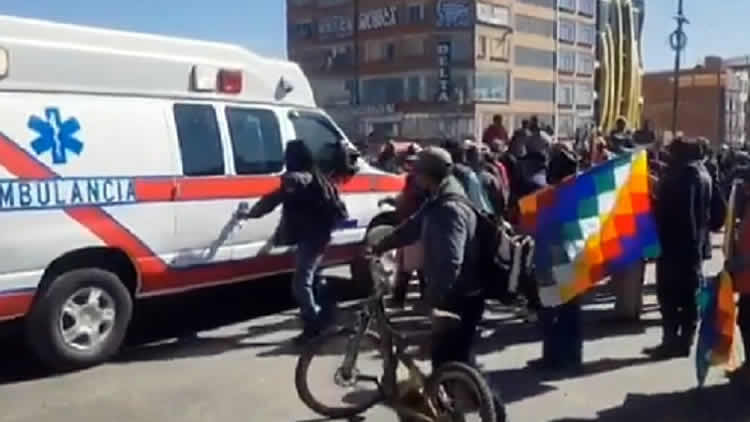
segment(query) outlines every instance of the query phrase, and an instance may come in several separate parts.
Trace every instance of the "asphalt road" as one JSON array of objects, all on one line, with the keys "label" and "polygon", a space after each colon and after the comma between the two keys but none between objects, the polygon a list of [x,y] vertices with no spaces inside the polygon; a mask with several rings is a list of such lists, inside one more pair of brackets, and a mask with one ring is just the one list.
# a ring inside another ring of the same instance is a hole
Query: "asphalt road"
[{"label": "asphalt road", "polygon": [[[294,390],[293,375],[297,354],[288,340],[299,332],[299,324],[288,293],[288,280],[279,278],[258,283],[201,292],[177,298],[147,302],[139,305],[140,314],[125,349],[114,362],[77,373],[52,375],[38,369],[16,337],[3,339],[0,351],[0,422],[159,421],[167,422],[242,421],[313,421],[322,420],[300,403]],[[493,306],[483,324],[479,361],[494,387],[501,390],[513,421],[600,421],[719,422],[750,421],[748,393],[726,383],[719,369],[709,375],[709,385],[702,391],[696,391],[693,358],[657,363],[642,358],[640,349],[658,342],[660,333],[653,286],[647,286],[646,315],[642,324],[625,326],[608,323],[614,299],[605,288],[591,294],[586,314],[585,374],[574,378],[536,372],[525,367],[528,360],[539,357],[541,348],[536,327],[520,322],[505,310]],[[364,415],[366,421],[396,421],[396,416],[386,408],[377,407]],[[718,267],[719,257],[708,265],[713,271]]]}]

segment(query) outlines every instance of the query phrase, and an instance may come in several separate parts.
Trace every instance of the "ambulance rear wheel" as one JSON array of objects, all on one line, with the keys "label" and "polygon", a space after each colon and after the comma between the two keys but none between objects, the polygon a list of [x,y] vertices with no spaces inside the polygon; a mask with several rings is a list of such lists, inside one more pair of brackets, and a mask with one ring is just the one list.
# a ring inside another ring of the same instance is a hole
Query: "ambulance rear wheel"
[{"label": "ambulance rear wheel", "polygon": [[88,268],[69,271],[56,277],[46,289],[39,294],[26,323],[27,339],[32,350],[45,365],[56,370],[70,370],[88,367],[107,361],[117,352],[123,342],[132,316],[133,302],[130,294],[117,275],[106,270],[94,268]]}]

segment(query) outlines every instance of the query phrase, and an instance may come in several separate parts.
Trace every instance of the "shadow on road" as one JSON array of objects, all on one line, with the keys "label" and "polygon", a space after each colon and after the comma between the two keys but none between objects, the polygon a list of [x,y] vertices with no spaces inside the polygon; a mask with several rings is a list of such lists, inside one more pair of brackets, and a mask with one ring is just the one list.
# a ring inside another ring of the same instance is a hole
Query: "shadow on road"
[{"label": "shadow on road", "polygon": [[622,405],[618,407],[598,412],[597,418],[592,420],[569,418],[556,420],[551,422],[595,422],[646,421],[673,422],[746,422],[750,414],[750,403],[747,399],[747,392],[730,383],[706,388],[702,390],[691,390],[668,393],[648,395],[642,394],[629,394]]},{"label": "shadow on road", "polygon": [[581,371],[577,373],[548,371],[541,371],[530,368],[491,371],[486,374],[492,386],[497,388],[501,392],[506,403],[511,403],[544,394],[557,388],[546,383],[577,378],[581,378],[618,370],[624,368],[653,363],[649,358],[630,358],[628,359],[603,359],[591,362],[585,362]]},{"label": "shadow on road", "polygon": [[[243,340],[280,329],[295,330],[300,328],[294,313],[282,321],[271,325],[255,326],[249,334],[227,337],[201,338],[197,333],[292,309],[295,305],[291,297],[289,276],[278,276],[246,283],[196,291],[174,296],[147,299],[136,303],[135,315],[122,352],[114,359],[115,363],[127,363],[140,361],[176,359],[219,354],[236,348],[259,347],[259,344],[243,343]],[[0,350],[0,385],[31,380],[55,375],[41,368],[24,344],[21,323],[16,323],[5,327],[1,341],[3,346]],[[352,294],[345,294],[341,299],[352,299]]]}]

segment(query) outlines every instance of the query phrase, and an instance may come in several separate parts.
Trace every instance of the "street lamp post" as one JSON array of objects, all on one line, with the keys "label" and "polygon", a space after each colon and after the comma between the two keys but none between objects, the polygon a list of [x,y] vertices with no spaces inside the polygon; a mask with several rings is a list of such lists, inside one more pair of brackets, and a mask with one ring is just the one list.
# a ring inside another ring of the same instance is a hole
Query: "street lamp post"
[{"label": "street lamp post", "polygon": [[689,20],[685,17],[683,7],[683,0],[678,0],[678,11],[675,19],[677,22],[677,28],[670,36],[670,46],[675,52],[674,82],[673,103],[672,128],[672,136],[676,137],[677,133],[678,123],[679,93],[679,83],[680,69],[681,53],[687,45],[687,37],[683,29],[684,24],[689,24]]}]

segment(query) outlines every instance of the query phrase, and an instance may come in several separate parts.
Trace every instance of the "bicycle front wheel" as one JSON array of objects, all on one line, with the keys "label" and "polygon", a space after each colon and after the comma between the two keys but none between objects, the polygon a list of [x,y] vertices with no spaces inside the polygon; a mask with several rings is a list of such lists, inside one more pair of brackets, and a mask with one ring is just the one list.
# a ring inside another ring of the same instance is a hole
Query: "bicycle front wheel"
[{"label": "bicycle front wheel", "polygon": [[504,409],[496,409],[492,393],[488,384],[479,371],[467,365],[455,362],[450,362],[440,367],[430,377],[427,383],[425,391],[427,397],[436,408],[438,422],[463,422],[467,421],[496,422],[506,422]]},{"label": "bicycle front wheel", "polygon": [[[295,373],[295,385],[300,399],[312,410],[320,415],[335,419],[352,417],[362,413],[384,399],[378,382],[383,370],[379,338],[368,331],[358,339],[355,330],[344,328],[320,338],[307,347],[299,358]],[[356,359],[351,359],[356,351]]]}]

